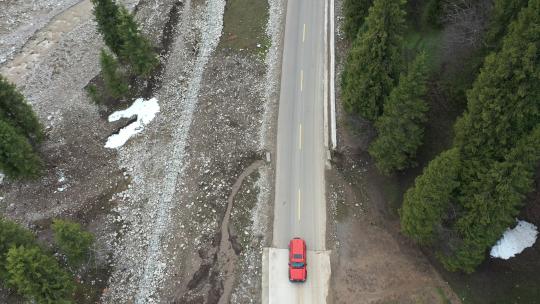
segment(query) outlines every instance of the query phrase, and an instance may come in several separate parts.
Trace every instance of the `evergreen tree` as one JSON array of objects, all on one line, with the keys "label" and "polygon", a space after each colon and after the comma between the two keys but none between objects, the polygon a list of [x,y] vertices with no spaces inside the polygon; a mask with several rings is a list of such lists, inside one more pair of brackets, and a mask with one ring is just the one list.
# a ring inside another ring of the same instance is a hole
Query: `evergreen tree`
[{"label": "evergreen tree", "polygon": [[60,249],[66,256],[70,264],[75,265],[84,260],[88,255],[91,246],[94,240],[94,238],[92,234],[81,229],[81,226],[77,223],[57,219],[53,221],[52,227],[56,243]]},{"label": "evergreen tree", "polygon": [[40,159],[34,151],[26,138],[18,132],[10,125],[0,119],[0,170],[8,176],[14,178],[33,178],[39,176],[42,168],[42,164]]},{"label": "evergreen tree", "polygon": [[490,21],[488,30],[485,39],[488,45],[497,48],[500,44],[500,42],[506,33],[509,24],[514,20],[515,20],[522,8],[526,7],[528,3],[528,0],[495,0],[494,5],[492,9]]},{"label": "evergreen tree", "polygon": [[159,62],[155,53],[149,41],[141,35],[133,16],[123,7],[120,10],[120,22],[118,26],[118,31],[123,40],[123,44],[120,53],[119,57],[123,59],[130,64],[136,74],[139,75],[147,76],[152,72]]},{"label": "evergreen tree", "polygon": [[118,30],[118,26],[120,22],[120,9],[114,0],[92,0],[94,9],[93,12],[98,26],[98,30],[102,35],[106,45],[118,56],[120,56],[120,52],[124,43],[124,38],[120,34]]},{"label": "evergreen tree", "polygon": [[378,137],[371,145],[368,152],[373,156],[380,171],[385,174],[389,174],[396,170],[402,170],[414,164],[413,159],[419,146],[422,144],[424,129],[423,124],[426,120],[426,114],[428,107],[423,98],[427,90],[426,86],[427,74],[426,58],[425,54],[420,54],[409,68],[408,72],[400,77],[398,86],[393,89],[388,99],[384,105],[384,110],[382,116],[376,121],[375,126],[378,132]]},{"label": "evergreen tree", "polygon": [[71,294],[74,289],[74,285],[69,275],[64,271],[60,267],[55,259],[45,254],[37,247],[28,248],[23,246],[18,247],[12,247],[7,254],[7,259],[8,285],[16,289],[21,295],[34,300],[39,304],[56,304],[71,303],[70,298]]},{"label": "evergreen tree", "polygon": [[531,0],[528,8],[523,10],[518,20],[510,25],[509,34],[505,37],[501,51],[487,56],[482,69],[472,88],[468,93],[468,107],[466,113],[455,126],[456,136],[455,142],[466,156],[488,161],[495,160],[501,160],[515,144],[517,140],[529,132],[540,120],[540,61],[538,54],[540,47],[540,27],[539,0]]},{"label": "evergreen tree", "polygon": [[540,156],[540,123],[536,128],[527,136],[523,137],[506,157],[504,161],[495,162],[486,173],[480,175],[476,183],[478,186],[477,191],[464,206],[467,210],[466,214],[457,221],[456,228],[461,237],[460,245],[449,255],[441,257],[446,267],[451,270],[462,270],[470,273],[484,260],[486,250],[494,245],[506,229],[514,224],[527,194],[533,190],[534,175]]},{"label": "evergreen tree", "polygon": [[117,98],[123,97],[127,93],[129,89],[126,79],[118,69],[118,63],[116,59],[111,55],[102,49],[100,57],[100,61],[101,65],[103,78],[107,91],[112,97]]},{"label": "evergreen tree", "polygon": [[19,93],[15,86],[2,76],[0,74],[0,119],[6,122],[12,126],[20,133],[33,142],[40,142],[44,136],[42,126],[34,113],[30,105],[27,104],[23,95]]},{"label": "evergreen tree", "polygon": [[9,249],[13,247],[22,246],[29,247],[35,245],[35,238],[33,233],[27,229],[24,228],[18,224],[9,220],[4,219],[0,217],[0,279],[5,280],[9,277],[7,275],[6,264],[6,260],[7,254]]},{"label": "evergreen tree", "polygon": [[422,244],[429,244],[438,238],[438,232],[442,230],[442,222],[448,211],[453,195],[452,195],[459,185],[458,177],[460,162],[459,151],[455,148],[442,153],[429,163],[420,176],[416,178],[414,186],[405,193],[403,205],[400,211],[401,225],[403,233]]},{"label": "evergreen tree", "polygon": [[375,0],[365,20],[364,29],[356,38],[347,60],[342,80],[342,100],[347,111],[357,113],[369,120],[373,121],[381,114],[384,101],[397,82],[402,66],[401,54],[402,36],[405,26],[403,4],[403,0]]},{"label": "evergreen tree", "polygon": [[[526,194],[532,189],[533,175],[540,157],[540,89],[540,58],[538,54],[540,43],[540,0],[530,0],[528,6],[521,11],[517,20],[511,24],[499,51],[486,57],[483,67],[471,90],[467,93],[468,107],[466,112],[455,125],[454,149],[459,149],[461,159],[458,176],[459,187],[452,194],[450,201],[456,203],[455,213],[445,224],[450,227],[456,237],[449,243],[448,250],[439,252],[439,257],[447,269],[471,272],[484,259],[486,250],[495,243],[505,229],[512,225]],[[448,199],[444,198],[435,204],[445,204]],[[427,179],[426,183],[431,183],[430,178],[424,174],[422,177]],[[436,190],[426,195],[436,197]]]},{"label": "evergreen tree", "polygon": [[371,7],[373,0],[345,0],[343,4],[344,20],[343,30],[347,39],[352,41],[357,35],[364,22],[364,18],[367,16],[369,8]]}]

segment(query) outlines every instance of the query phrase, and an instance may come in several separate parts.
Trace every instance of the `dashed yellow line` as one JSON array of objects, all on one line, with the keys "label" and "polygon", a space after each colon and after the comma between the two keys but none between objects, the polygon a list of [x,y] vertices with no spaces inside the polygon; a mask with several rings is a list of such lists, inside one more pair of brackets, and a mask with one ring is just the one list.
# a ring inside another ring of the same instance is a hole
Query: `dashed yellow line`
[{"label": "dashed yellow line", "polygon": [[298,193],[297,210],[297,215],[298,221],[300,221],[301,215],[301,193],[300,189],[298,189]]},{"label": "dashed yellow line", "polygon": [[299,124],[299,150],[302,150],[302,124]]},{"label": "dashed yellow line", "polygon": [[306,26],[306,24],[303,24],[303,29],[302,42],[305,42]]},{"label": "dashed yellow line", "polygon": [[303,91],[303,70],[301,70],[300,85],[300,91]]}]

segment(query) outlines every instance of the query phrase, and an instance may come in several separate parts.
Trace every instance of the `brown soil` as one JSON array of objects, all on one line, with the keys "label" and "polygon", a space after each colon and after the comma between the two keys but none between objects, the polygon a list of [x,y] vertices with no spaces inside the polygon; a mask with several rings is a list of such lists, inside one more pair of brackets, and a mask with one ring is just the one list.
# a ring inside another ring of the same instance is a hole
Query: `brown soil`
[{"label": "brown soil", "polygon": [[[333,215],[335,220],[333,230],[335,241],[330,292],[330,303],[340,304],[351,303],[461,303],[448,286],[438,275],[424,255],[403,237],[399,235],[399,222],[396,216],[392,214],[388,198],[390,193],[385,193],[386,183],[377,173],[364,153],[345,152],[334,156],[334,169],[328,172],[327,178],[332,198]],[[341,141],[341,147],[346,146]]]}]

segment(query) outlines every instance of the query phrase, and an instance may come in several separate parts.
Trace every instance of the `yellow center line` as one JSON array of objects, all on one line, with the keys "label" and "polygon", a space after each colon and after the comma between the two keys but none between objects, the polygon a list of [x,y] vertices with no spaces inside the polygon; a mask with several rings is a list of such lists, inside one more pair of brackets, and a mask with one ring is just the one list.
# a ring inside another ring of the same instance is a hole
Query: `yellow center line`
[{"label": "yellow center line", "polygon": [[300,90],[303,91],[303,70],[301,70],[301,75],[300,79],[301,77],[300,81],[301,79],[300,84]]},{"label": "yellow center line", "polygon": [[302,126],[303,125],[299,124],[299,150],[302,150]]},{"label": "yellow center line", "polygon": [[301,93],[304,88],[304,70],[300,70],[300,91]]},{"label": "yellow center line", "polygon": [[299,188],[298,191],[298,195],[297,210],[298,208],[297,212],[297,216],[299,222],[300,221],[301,213],[301,192]]},{"label": "yellow center line", "polygon": [[303,31],[302,42],[306,41],[305,40],[306,26],[306,24],[304,24],[303,27]]}]

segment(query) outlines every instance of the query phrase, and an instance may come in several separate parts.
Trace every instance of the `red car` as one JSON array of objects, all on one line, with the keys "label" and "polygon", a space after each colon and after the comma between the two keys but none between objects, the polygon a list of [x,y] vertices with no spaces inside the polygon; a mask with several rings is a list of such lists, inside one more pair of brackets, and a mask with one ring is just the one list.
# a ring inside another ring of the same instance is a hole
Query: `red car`
[{"label": "red car", "polygon": [[289,244],[289,280],[292,282],[305,282],[307,278],[307,272],[306,265],[307,267],[306,258],[306,244],[304,240],[300,238],[296,237],[291,240]]}]

